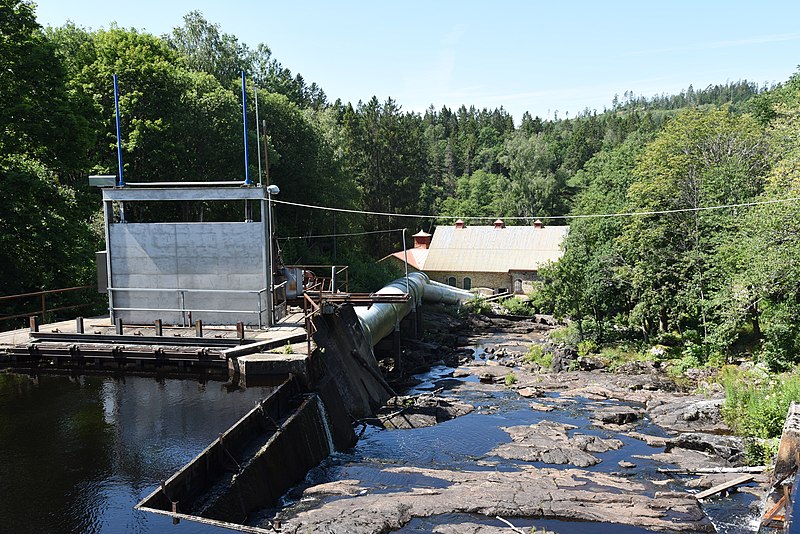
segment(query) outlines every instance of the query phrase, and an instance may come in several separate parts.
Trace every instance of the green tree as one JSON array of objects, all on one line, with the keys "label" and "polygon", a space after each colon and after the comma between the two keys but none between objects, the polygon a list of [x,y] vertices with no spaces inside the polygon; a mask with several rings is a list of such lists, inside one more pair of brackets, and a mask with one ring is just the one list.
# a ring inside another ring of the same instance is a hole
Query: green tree
[{"label": "green tree", "polygon": [[713,258],[726,239],[740,224],[741,212],[736,210],[705,212],[696,210],[701,207],[739,203],[752,199],[761,192],[767,163],[762,130],[751,117],[732,114],[726,109],[711,111],[687,111],[680,114],[664,128],[644,152],[635,170],[637,179],[629,189],[626,211],[690,210],[666,215],[643,215],[630,218],[619,240],[629,266],[626,274],[636,300],[631,319],[642,326],[646,334],[669,329],[700,328],[707,337],[711,311],[712,293],[716,291],[721,276],[715,270]]},{"label": "green tree", "polygon": [[562,214],[566,211],[565,199],[567,176],[559,167],[558,159],[553,146],[542,133],[529,136],[520,131],[506,141],[501,161],[510,171],[512,192],[516,200],[516,210],[522,216],[535,217]]},{"label": "green tree", "polygon": [[78,208],[73,189],[58,185],[55,175],[40,162],[26,155],[0,156],[0,213],[0,283],[0,294],[14,294],[43,289],[52,289],[89,283],[93,276],[94,263],[93,259],[96,243],[88,225],[74,214]]}]

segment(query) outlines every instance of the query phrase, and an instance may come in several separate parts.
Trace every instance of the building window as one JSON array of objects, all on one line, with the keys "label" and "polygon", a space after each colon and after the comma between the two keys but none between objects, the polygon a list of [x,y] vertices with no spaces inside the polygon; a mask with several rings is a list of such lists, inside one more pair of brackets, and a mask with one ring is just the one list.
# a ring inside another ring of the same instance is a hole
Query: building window
[{"label": "building window", "polygon": [[463,280],[463,289],[468,290],[472,289],[471,288],[471,278],[469,277],[465,277]]},{"label": "building window", "polygon": [[451,276],[447,278],[446,283],[451,286],[456,287],[456,278],[453,276]]},{"label": "building window", "polygon": [[522,281],[521,279],[517,279],[515,280],[514,281],[514,292],[518,294],[522,293]]}]

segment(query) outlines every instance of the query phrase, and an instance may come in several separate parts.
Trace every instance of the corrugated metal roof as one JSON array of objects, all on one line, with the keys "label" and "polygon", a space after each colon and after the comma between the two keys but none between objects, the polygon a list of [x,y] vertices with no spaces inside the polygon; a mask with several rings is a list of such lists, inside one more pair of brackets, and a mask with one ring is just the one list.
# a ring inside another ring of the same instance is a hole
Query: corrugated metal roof
[{"label": "corrugated metal roof", "polygon": [[535,228],[531,226],[513,226],[502,228],[496,228],[492,226],[474,226],[462,228],[440,226],[436,228],[424,267],[424,271],[450,271],[495,272],[505,273],[511,270],[536,270],[548,262],[557,260],[564,254],[560,247],[569,230],[569,226],[549,226],[542,228]]}]

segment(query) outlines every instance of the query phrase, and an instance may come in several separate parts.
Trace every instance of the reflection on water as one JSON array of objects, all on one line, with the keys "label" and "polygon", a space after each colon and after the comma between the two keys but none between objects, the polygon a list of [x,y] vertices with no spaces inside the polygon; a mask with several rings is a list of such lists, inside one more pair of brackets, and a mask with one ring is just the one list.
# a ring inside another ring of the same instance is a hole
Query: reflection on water
[{"label": "reflection on water", "polygon": [[36,378],[11,374],[0,374],[0,532],[133,532],[218,533],[227,531],[187,521],[173,527],[169,518],[133,510],[133,506],[165,479],[180,468],[269,393],[266,388],[228,391],[222,383],[130,377],[125,378],[40,376]]}]

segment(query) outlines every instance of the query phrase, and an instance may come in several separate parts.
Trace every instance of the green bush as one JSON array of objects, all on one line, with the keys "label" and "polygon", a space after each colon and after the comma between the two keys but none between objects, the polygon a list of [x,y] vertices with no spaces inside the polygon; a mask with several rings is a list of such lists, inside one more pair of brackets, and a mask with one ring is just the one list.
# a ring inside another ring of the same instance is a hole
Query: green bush
[{"label": "green bush", "polygon": [[692,352],[685,354],[680,358],[672,361],[672,363],[667,371],[670,376],[677,377],[683,376],[686,371],[693,368],[697,368],[702,366],[701,362]]},{"label": "green bush", "polygon": [[683,340],[682,336],[676,332],[663,332],[655,339],[656,343],[660,345],[664,345],[670,347],[674,347],[681,344]]},{"label": "green bush", "polygon": [[526,300],[521,299],[518,297],[512,297],[504,300],[500,303],[510,315],[530,316],[534,315],[535,311]]},{"label": "green bush", "polygon": [[[725,390],[725,402],[722,413],[725,422],[736,434],[754,440],[749,447],[749,454],[754,462],[772,452],[773,444],[765,444],[762,440],[780,437],[789,406],[793,402],[800,402],[800,375],[795,374],[773,375],[762,375],[756,370],[742,371],[729,365],[721,370],[719,379]],[[761,447],[765,452],[759,453],[757,447]]]},{"label": "green bush", "polygon": [[631,347],[625,344],[606,346],[601,349],[599,354],[601,359],[606,362],[608,369],[613,372],[625,364],[634,361],[650,361],[655,358],[649,352],[641,353],[635,350]]},{"label": "green bush", "polygon": [[509,387],[513,386],[517,381],[517,377],[516,376],[513,372],[510,372],[505,376],[504,381],[506,386]]},{"label": "green bush", "polygon": [[483,297],[478,295],[464,303],[464,306],[470,313],[481,314],[485,315],[491,312],[491,304]]},{"label": "green bush", "polygon": [[760,465],[768,465],[772,464],[777,453],[780,439],[774,438],[765,440],[754,438],[747,438],[745,441],[745,462],[749,465],[753,466]]},{"label": "green bush", "polygon": [[578,343],[577,347],[578,355],[584,357],[594,353],[598,353],[598,345],[595,341],[591,340],[585,340]]},{"label": "green bush", "polygon": [[525,363],[534,363],[543,368],[552,368],[553,354],[545,351],[541,344],[532,344],[529,348],[524,358]]},{"label": "green bush", "polygon": [[765,339],[762,351],[760,357],[769,367],[773,372],[781,372],[789,369],[800,360],[800,327],[796,324],[781,324],[772,324],[764,333]]},{"label": "green bush", "polygon": [[573,322],[566,326],[552,330],[549,334],[549,339],[555,343],[562,343],[566,345],[575,347],[580,341],[578,328],[576,323]]}]

